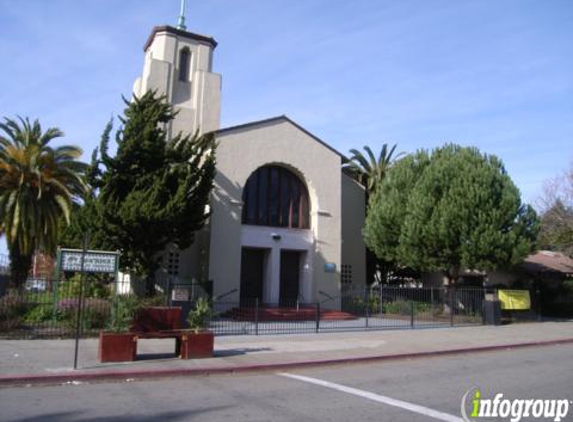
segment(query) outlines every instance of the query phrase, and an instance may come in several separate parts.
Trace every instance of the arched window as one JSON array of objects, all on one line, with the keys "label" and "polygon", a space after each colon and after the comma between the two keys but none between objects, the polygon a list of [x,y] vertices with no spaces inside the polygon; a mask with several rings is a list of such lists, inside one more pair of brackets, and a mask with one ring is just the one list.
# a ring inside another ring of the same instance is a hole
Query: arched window
[{"label": "arched window", "polygon": [[270,165],[259,168],[249,178],[243,191],[243,209],[242,220],[243,224],[292,228],[309,229],[309,201],[308,192],[305,185],[294,173],[283,167]]},{"label": "arched window", "polygon": [[184,48],[180,50],[179,59],[179,81],[189,81],[189,76],[190,62],[191,54],[188,48]]}]

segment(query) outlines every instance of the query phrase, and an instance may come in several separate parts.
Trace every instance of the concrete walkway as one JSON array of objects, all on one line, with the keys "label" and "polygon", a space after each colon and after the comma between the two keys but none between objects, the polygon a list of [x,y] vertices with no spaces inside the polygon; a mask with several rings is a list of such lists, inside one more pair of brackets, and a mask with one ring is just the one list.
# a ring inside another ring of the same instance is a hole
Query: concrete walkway
[{"label": "concrete walkway", "polygon": [[73,371],[74,340],[0,340],[0,385],[36,383],[54,383],[75,380],[91,380],[145,378],[276,369],[300,366],[428,356],[453,353],[465,353],[498,349],[573,342],[573,322],[555,322],[526,323],[495,327],[489,326],[390,331],[352,332],[317,334],[215,337],[215,357],[209,359],[181,360],[173,357],[174,340],[138,340],[138,360],[134,362],[101,364],[97,360],[98,339],[80,340],[79,369]]}]

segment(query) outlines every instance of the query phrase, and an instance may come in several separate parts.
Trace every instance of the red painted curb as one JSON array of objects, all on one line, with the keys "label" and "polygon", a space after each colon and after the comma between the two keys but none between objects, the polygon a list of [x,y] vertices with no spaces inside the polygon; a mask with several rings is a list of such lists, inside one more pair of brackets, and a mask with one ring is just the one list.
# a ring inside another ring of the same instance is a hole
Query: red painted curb
[{"label": "red painted curb", "polygon": [[283,370],[319,366],[355,363],[361,363],[392,360],[452,355],[531,347],[540,346],[547,346],[573,343],[573,338],[556,340],[529,342],[458,349],[453,349],[425,352],[404,353],[389,355],[320,360],[316,361],[293,362],[270,364],[254,364],[230,367],[223,367],[176,369],[148,369],[144,370],[110,371],[101,370],[93,371],[80,371],[58,374],[21,374],[0,376],[0,387],[28,384],[36,385],[45,384],[56,384],[74,381],[103,381],[107,380],[144,379],[206,375],[226,374],[250,372]]}]

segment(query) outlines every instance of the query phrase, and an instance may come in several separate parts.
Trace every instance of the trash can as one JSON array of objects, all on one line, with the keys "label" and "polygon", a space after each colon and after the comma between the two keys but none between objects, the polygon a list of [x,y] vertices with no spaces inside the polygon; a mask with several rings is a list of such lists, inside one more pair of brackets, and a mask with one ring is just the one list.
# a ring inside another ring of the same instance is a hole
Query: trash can
[{"label": "trash can", "polygon": [[486,294],[484,304],[484,317],[486,325],[496,325],[496,326],[501,324],[501,304],[496,294]]}]

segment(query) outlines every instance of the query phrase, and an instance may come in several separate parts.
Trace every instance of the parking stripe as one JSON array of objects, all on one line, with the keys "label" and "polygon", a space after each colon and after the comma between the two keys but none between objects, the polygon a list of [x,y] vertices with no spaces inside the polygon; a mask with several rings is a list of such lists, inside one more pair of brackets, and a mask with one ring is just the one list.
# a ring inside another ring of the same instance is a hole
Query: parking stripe
[{"label": "parking stripe", "polygon": [[368,399],[376,402],[403,409],[436,419],[448,422],[465,422],[462,418],[415,404],[380,395],[370,392],[314,378],[287,373],[278,373],[277,375],[317,385]]}]

